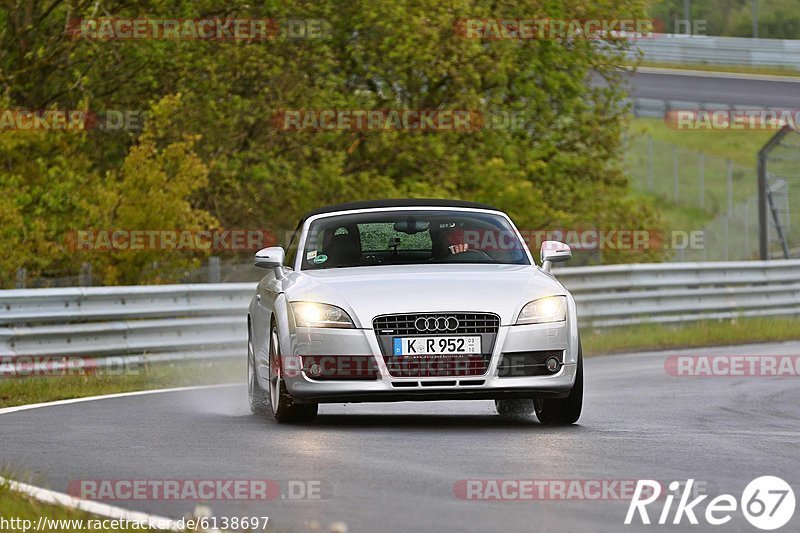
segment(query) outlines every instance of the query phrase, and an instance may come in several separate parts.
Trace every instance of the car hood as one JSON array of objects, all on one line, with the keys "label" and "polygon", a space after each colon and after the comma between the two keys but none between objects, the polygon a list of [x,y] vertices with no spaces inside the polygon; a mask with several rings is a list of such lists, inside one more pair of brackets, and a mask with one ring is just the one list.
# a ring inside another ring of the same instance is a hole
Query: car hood
[{"label": "car hood", "polygon": [[284,289],[289,301],[312,301],[332,304],[344,308],[357,323],[357,327],[370,328],[374,317],[385,314],[424,312],[492,312],[500,316],[502,325],[513,324],[523,304],[540,297],[567,293],[562,285],[548,274],[531,265],[506,265],[458,264],[454,265],[414,265],[358,267],[296,272],[290,274]]}]

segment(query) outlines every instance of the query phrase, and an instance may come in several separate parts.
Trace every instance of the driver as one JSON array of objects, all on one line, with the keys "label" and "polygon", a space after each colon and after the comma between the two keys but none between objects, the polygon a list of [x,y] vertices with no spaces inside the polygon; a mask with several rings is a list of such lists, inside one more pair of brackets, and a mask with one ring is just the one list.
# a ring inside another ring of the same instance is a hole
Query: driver
[{"label": "driver", "polygon": [[433,259],[443,259],[450,255],[460,254],[469,250],[469,246],[466,242],[463,228],[457,227],[446,227],[435,232],[431,230],[431,236],[433,243]]}]

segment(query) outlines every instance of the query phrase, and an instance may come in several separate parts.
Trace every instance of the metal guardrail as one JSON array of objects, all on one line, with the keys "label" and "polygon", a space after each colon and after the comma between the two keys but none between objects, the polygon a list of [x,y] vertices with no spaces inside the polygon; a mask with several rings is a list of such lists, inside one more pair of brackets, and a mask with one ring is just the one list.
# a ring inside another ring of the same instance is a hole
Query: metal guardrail
[{"label": "metal guardrail", "polygon": [[21,289],[0,291],[0,308],[4,311],[0,317],[0,327],[12,324],[85,322],[96,320],[105,322],[115,318],[127,319],[162,318],[240,314],[245,310],[252,296],[254,283],[232,283],[228,284],[206,284],[100,287],[84,287],[41,289]]},{"label": "metal guardrail", "polygon": [[[246,345],[246,309],[255,287],[253,283],[152,286],[8,290],[0,293],[0,359],[39,356],[87,357],[102,360],[126,357],[138,362],[244,356]],[[648,323],[668,323],[756,316],[800,315],[800,260],[738,262],[642,264],[562,268],[553,271],[576,298],[581,325],[585,327],[607,327]]]},{"label": "metal guardrail", "polygon": [[800,40],[763,39],[724,37],[694,36],[663,34],[655,34],[654,38],[636,40],[634,48],[643,52],[645,60],[649,61],[680,64],[709,64],[800,69]]},{"label": "metal guardrail", "polygon": [[[255,287],[253,283],[37,289],[0,290],[0,361],[9,356],[14,359],[57,356],[73,359],[86,358],[96,359],[95,365],[99,367],[194,359],[234,357],[246,352],[246,309]],[[68,367],[71,362],[46,361],[56,368]],[[14,367],[0,365],[0,376],[14,371]],[[34,360],[31,365],[38,367],[41,363]]]},{"label": "metal guardrail", "polygon": [[697,100],[695,101],[671,99],[671,100],[648,98],[628,98],[623,101],[624,105],[629,105],[631,111],[635,117],[659,118],[664,118],[669,111],[677,110],[704,111],[745,111],[749,110],[762,111],[782,111],[786,109],[774,106],[761,106],[738,104],[729,104]]},{"label": "metal guardrail", "polygon": [[759,316],[763,317],[800,314],[800,260],[762,261],[695,263],[638,264],[567,268],[553,271],[574,296],[578,307],[578,316],[583,326],[606,327],[650,323],[671,323]]}]

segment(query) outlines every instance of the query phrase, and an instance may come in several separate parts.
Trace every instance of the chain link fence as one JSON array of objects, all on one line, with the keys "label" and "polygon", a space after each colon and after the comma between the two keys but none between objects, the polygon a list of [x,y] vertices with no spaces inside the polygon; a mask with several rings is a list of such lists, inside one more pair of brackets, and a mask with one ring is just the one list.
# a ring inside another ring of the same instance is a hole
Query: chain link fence
[{"label": "chain link fence", "polygon": [[92,268],[90,264],[84,263],[78,273],[70,272],[52,272],[42,273],[35,275],[29,275],[27,269],[21,268],[16,271],[13,284],[4,281],[2,285],[12,286],[17,289],[30,288],[41,288],[78,287],[87,287],[102,284],[99,279],[94,276],[92,272]]},{"label": "chain link fence", "polygon": [[257,282],[265,276],[266,272],[263,268],[255,267],[252,260],[245,262],[241,259],[222,260],[221,258],[211,256],[208,260],[206,264],[195,270],[186,272],[180,277],[178,283],[223,283],[246,282]]},{"label": "chain link fence", "polygon": [[669,261],[714,261],[754,259],[758,257],[758,210],[755,165],[745,166],[733,161],[654,139],[648,135],[632,137],[627,140],[626,167],[635,189],[655,196],[660,204],[672,203],[671,217],[680,219],[667,221],[670,230],[683,234],[697,233],[701,236],[696,245],[687,244],[672,250]]}]

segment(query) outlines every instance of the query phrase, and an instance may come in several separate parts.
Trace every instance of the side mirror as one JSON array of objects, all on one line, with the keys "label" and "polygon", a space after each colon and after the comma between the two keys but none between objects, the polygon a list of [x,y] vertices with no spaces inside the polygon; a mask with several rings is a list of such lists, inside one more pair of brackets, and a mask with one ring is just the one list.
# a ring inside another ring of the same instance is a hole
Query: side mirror
[{"label": "side mirror", "polygon": [[255,255],[255,266],[262,268],[271,268],[276,269],[276,278],[281,279],[283,276],[283,264],[285,256],[284,248],[280,247],[269,247],[259,250]]},{"label": "side mirror", "polygon": [[542,267],[546,272],[550,271],[552,263],[563,262],[572,258],[572,253],[570,248],[567,244],[557,241],[544,241],[541,246],[540,256],[542,263]]}]

